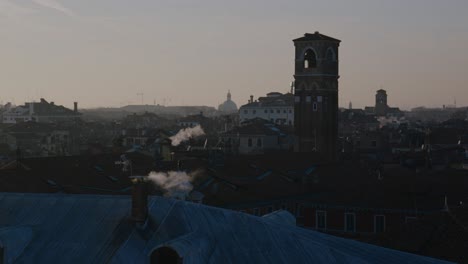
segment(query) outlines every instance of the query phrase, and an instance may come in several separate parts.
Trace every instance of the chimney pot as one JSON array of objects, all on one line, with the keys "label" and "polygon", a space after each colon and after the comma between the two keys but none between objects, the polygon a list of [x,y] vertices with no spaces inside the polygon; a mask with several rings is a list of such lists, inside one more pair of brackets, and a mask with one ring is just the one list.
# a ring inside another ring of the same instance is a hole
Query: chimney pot
[{"label": "chimney pot", "polygon": [[78,103],[76,102],[74,102],[74,112],[78,112]]},{"label": "chimney pot", "polygon": [[130,178],[133,185],[132,190],[132,210],[131,215],[133,220],[137,223],[143,223],[146,221],[148,214],[148,180],[146,176],[132,176]]}]

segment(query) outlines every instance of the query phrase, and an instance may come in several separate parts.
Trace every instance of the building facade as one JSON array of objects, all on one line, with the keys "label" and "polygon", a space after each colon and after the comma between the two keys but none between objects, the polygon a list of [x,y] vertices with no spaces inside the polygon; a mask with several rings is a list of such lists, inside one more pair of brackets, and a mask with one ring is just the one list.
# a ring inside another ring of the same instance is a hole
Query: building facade
[{"label": "building facade", "polygon": [[240,121],[241,123],[250,120],[258,118],[263,119],[275,124],[282,125],[287,125],[294,126],[294,110],[293,95],[290,93],[284,94],[276,92],[268,93],[266,97],[260,97],[257,101],[253,101],[253,95],[248,104],[241,106],[239,111]]},{"label": "building facade", "polygon": [[74,104],[74,110],[69,109],[59,105],[55,105],[54,102],[47,102],[45,99],[41,98],[40,102],[33,102],[25,103],[24,105],[15,107],[10,107],[3,113],[2,122],[7,123],[14,124],[24,122],[35,122],[48,123],[62,121],[69,121],[77,118],[81,115],[78,111],[78,106],[76,102]]},{"label": "building facade", "polygon": [[337,153],[338,115],[338,48],[341,41],[316,32],[313,34],[306,33],[303,37],[293,40],[295,47],[295,70],[294,99],[295,119],[294,123],[297,140],[295,148],[297,152],[320,152],[325,157],[330,160],[335,160]]}]

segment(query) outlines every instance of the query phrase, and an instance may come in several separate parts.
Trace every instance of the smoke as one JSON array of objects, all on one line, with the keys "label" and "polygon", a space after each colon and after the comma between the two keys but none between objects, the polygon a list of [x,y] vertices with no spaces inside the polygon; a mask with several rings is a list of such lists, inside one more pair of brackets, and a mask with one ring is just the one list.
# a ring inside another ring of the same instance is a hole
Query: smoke
[{"label": "smoke", "polygon": [[191,191],[192,191],[193,187],[192,183],[197,173],[196,172],[189,174],[185,172],[181,171],[171,171],[167,172],[151,172],[148,177],[154,184],[165,191],[164,196],[184,200]]},{"label": "smoke", "polygon": [[175,135],[171,137],[170,138],[172,142],[172,146],[177,146],[181,144],[183,142],[195,137],[201,136],[205,134],[203,130],[200,125],[198,125],[192,128],[186,128],[182,129]]}]

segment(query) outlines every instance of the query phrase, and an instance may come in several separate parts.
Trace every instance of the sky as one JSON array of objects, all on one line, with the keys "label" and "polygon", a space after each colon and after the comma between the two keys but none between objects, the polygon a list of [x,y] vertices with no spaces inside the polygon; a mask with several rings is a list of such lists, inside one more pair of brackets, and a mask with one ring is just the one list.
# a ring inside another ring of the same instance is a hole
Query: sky
[{"label": "sky", "polygon": [[340,65],[339,94],[340,106],[347,107],[351,100],[355,108],[374,104],[375,91],[381,88],[387,90],[389,105],[409,109],[416,106],[439,107],[457,102],[457,106],[468,106],[468,1],[464,0],[330,0],[326,1],[304,0],[160,0],[0,0],[0,102],[21,104],[26,101],[37,101],[41,98],[72,108],[74,100],[83,108],[103,106],[117,107],[129,104],[147,104],[184,105],[205,105],[216,106],[224,101],[229,90],[238,106],[246,103],[250,95],[258,97],[272,91],[287,92],[294,74],[294,47],[291,39],[300,37],[306,32],[318,32],[341,40],[339,61]]}]

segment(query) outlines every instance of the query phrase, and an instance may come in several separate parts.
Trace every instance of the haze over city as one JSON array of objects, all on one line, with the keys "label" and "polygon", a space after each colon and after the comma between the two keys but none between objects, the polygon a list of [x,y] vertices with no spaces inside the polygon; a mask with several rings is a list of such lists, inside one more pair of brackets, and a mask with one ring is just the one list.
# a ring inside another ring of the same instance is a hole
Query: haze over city
[{"label": "haze over city", "polygon": [[26,101],[37,101],[42,97],[70,107],[78,100],[81,107],[118,106],[141,103],[140,92],[144,94],[143,104],[190,105],[203,105],[216,106],[225,100],[226,91],[231,90],[233,100],[239,104],[245,104],[252,93],[256,98],[271,91],[287,92],[293,77],[293,59],[292,39],[307,32],[319,31],[346,41],[340,47],[340,86],[339,103],[343,108],[352,100],[354,108],[373,104],[375,91],[383,87],[389,94],[389,104],[405,109],[423,105],[440,107],[444,104],[468,105],[467,71],[468,53],[463,51],[468,45],[468,2],[460,0],[444,1],[378,1],[370,0],[348,1],[229,1],[172,1],[62,0],[0,0],[0,30],[1,40],[0,59],[1,101],[20,104]]}]

